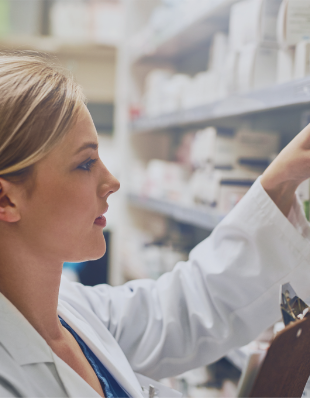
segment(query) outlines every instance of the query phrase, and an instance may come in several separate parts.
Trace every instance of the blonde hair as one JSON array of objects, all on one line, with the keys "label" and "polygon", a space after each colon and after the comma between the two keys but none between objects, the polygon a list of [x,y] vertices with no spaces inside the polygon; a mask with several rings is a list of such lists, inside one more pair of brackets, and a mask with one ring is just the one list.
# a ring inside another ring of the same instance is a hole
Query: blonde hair
[{"label": "blonde hair", "polygon": [[58,66],[53,58],[44,54],[24,51],[0,53],[0,176],[9,180],[24,180],[32,170],[32,166],[53,149],[65,136],[75,122],[80,109],[85,99],[80,88],[69,73]]}]

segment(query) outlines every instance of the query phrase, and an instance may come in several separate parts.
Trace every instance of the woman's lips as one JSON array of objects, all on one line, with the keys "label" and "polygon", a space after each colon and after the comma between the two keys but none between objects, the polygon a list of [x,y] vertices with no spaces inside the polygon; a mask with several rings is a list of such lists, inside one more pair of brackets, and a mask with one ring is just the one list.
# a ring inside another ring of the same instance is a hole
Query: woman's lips
[{"label": "woman's lips", "polygon": [[106,219],[104,215],[100,215],[102,216],[97,217],[94,222],[94,224],[98,225],[99,226],[104,228],[105,226],[106,228]]}]

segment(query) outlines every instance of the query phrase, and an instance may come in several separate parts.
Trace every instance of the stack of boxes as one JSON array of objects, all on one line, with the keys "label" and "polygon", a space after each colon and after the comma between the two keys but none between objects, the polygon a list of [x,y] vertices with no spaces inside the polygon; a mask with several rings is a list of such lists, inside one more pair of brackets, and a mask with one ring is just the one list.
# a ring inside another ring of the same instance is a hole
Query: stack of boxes
[{"label": "stack of boxes", "polygon": [[192,162],[195,169],[189,183],[192,202],[206,204],[210,206],[215,206],[221,214],[226,214],[236,205],[245,194],[256,179],[268,165],[278,152],[279,148],[279,134],[275,132],[254,132],[244,128],[236,132],[232,130],[209,127],[196,133],[192,148]]},{"label": "stack of boxes", "polygon": [[307,0],[284,0],[282,3],[278,18],[278,23],[277,32],[278,42],[280,47],[278,55],[278,82],[288,81],[294,79],[302,78],[310,74],[309,61],[310,31],[309,21],[310,15],[310,2]]},{"label": "stack of boxes", "polygon": [[229,35],[222,33],[216,33],[213,37],[209,52],[209,60],[207,70],[201,72],[194,76],[182,74],[174,74],[172,70],[154,70],[150,72],[146,80],[143,110],[146,116],[152,117],[205,105],[224,98],[233,94],[262,89],[277,83],[284,83],[296,78],[302,78],[310,74],[310,26],[308,22],[310,18],[310,0],[242,0],[231,7],[229,27]]},{"label": "stack of boxes", "polygon": [[228,66],[233,68],[227,73],[233,76],[234,87],[229,87],[228,91],[244,92],[253,89],[259,89],[270,85],[276,82],[277,60],[277,19],[282,0],[245,0],[234,5],[231,10],[229,33],[229,45],[230,57],[235,60]]},{"label": "stack of boxes", "polygon": [[145,168],[141,163],[136,163],[132,175],[133,181],[130,182],[131,192],[138,195],[181,204],[190,207],[198,205],[214,207],[223,215],[229,212],[239,201],[257,178],[269,164],[279,151],[279,134],[275,132],[252,131],[245,127],[237,131],[229,129],[209,127],[194,133],[188,133],[189,140],[182,140],[189,145],[188,156],[179,157],[179,162],[172,162],[156,159],[150,160]]}]

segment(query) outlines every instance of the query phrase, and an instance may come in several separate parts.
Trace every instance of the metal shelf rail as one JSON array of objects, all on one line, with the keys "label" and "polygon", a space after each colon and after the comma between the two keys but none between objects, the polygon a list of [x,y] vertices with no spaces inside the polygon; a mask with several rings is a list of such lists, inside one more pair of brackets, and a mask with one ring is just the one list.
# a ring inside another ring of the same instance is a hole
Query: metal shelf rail
[{"label": "metal shelf rail", "polygon": [[129,204],[138,208],[151,211],[165,215],[177,221],[202,228],[208,230],[213,230],[224,217],[224,215],[220,215],[214,208],[199,207],[193,208],[187,207],[171,202],[150,198],[142,197],[132,194],[128,194],[127,197]]},{"label": "metal shelf rail", "polygon": [[272,86],[262,90],[253,91],[243,94],[233,95],[222,100],[202,106],[169,114],[165,114],[154,118],[143,118],[137,119],[131,123],[131,129],[132,133],[152,132],[157,131],[166,130],[170,128],[183,127],[202,124],[224,118],[240,116],[253,113],[264,112],[275,109],[305,104],[310,102],[310,77],[296,80],[284,84]]}]

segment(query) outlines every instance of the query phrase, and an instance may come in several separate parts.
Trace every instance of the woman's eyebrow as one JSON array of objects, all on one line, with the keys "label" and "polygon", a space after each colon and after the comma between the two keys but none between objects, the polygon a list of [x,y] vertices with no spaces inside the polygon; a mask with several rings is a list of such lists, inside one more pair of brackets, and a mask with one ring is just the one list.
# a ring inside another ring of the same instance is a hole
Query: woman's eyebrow
[{"label": "woman's eyebrow", "polygon": [[95,150],[99,149],[98,148],[98,144],[94,142],[90,142],[83,144],[76,152],[75,154],[77,154],[86,149],[91,148]]}]

